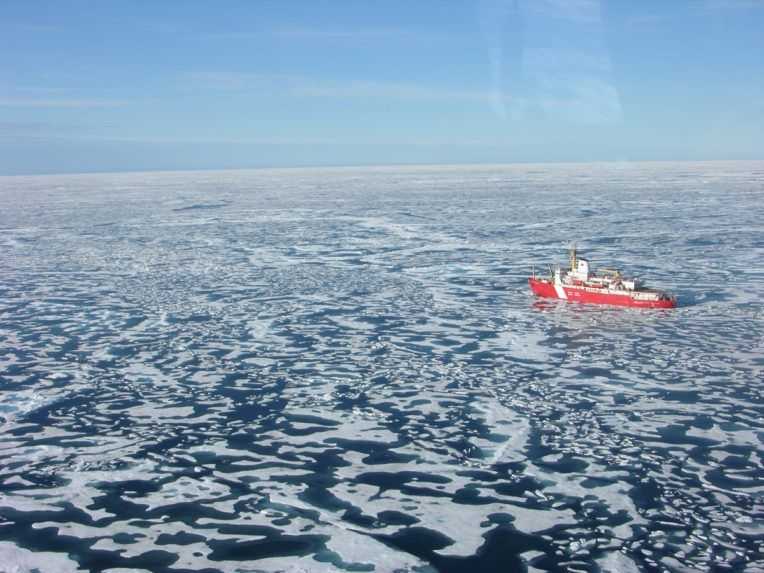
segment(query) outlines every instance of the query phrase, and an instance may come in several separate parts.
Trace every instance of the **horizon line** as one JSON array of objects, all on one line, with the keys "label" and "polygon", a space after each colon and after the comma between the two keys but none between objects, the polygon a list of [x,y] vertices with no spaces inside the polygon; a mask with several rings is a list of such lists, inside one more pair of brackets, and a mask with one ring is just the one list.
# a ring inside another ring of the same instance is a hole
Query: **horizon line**
[{"label": "horizon line", "polygon": [[274,171],[380,169],[449,167],[455,168],[466,167],[498,167],[544,165],[574,165],[619,164],[623,165],[636,164],[671,163],[739,163],[764,162],[764,156],[760,158],[675,159],[597,159],[585,161],[575,160],[550,160],[491,162],[462,162],[404,163],[399,162],[370,164],[365,163],[351,164],[324,164],[282,165],[239,167],[211,167],[179,168],[109,169],[86,171],[60,171],[5,173],[0,173],[0,178],[69,176],[106,175],[123,175],[144,173],[163,174],[198,173],[241,171]]}]

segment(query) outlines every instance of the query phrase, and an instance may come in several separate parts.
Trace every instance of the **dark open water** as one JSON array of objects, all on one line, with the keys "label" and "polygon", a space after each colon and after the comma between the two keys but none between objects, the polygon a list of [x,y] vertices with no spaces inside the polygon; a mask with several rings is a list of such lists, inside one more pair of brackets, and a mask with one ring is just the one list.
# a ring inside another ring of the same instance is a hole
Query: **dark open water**
[{"label": "dark open water", "polygon": [[[259,171],[0,178],[0,571],[78,571],[470,571],[764,571],[763,385],[764,163],[655,164]],[[525,281],[532,265],[561,261],[573,239],[597,267],[618,265],[678,294],[682,307],[673,311],[642,311],[533,300]]]}]

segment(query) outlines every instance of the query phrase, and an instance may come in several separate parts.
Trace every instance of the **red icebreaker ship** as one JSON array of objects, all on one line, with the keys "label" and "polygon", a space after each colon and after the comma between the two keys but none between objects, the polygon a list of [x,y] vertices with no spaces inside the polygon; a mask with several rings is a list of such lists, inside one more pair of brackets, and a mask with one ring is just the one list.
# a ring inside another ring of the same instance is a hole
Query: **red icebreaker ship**
[{"label": "red icebreaker ship", "polygon": [[600,275],[591,273],[588,261],[577,257],[576,248],[572,247],[570,255],[570,270],[564,270],[558,264],[551,269],[551,276],[547,278],[538,278],[535,273],[529,279],[530,288],[538,296],[556,298],[577,302],[616,305],[643,308],[674,308],[677,304],[676,297],[662,291],[644,288],[638,279],[623,277],[619,270],[602,269]]}]

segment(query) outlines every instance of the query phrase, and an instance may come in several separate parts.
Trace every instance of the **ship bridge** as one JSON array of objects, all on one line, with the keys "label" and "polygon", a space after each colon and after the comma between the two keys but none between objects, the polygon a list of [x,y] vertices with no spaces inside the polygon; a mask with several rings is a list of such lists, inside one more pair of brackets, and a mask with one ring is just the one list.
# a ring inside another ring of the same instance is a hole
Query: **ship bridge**
[{"label": "ship bridge", "polygon": [[570,278],[575,280],[579,280],[584,282],[589,279],[589,263],[586,259],[576,258],[574,266],[573,264],[569,273]]}]

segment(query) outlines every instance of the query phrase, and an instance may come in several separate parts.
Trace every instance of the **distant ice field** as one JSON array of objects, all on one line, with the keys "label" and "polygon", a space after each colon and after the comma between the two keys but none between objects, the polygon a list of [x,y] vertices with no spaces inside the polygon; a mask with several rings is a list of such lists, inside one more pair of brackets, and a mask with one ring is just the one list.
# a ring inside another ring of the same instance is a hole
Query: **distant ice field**
[{"label": "distant ice field", "polygon": [[[754,571],[764,571],[764,320],[764,162],[711,162],[319,169],[1,177],[0,187],[0,572],[261,572]],[[617,266],[679,296],[675,310],[639,310],[534,299],[526,283],[532,269],[563,261],[573,240],[595,268]]]}]

